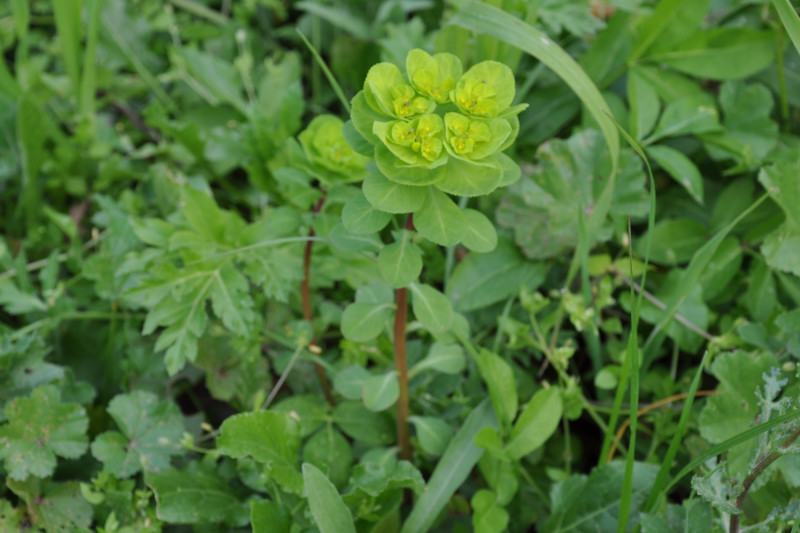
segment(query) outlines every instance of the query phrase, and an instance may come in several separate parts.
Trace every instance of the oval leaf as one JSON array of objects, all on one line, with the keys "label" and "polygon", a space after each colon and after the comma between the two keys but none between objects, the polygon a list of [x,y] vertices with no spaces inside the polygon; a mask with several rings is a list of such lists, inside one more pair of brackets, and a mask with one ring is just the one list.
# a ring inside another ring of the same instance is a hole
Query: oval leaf
[{"label": "oval leaf", "polygon": [[386,409],[395,403],[399,395],[399,384],[395,370],[382,375],[372,376],[365,380],[362,394],[364,405],[372,411],[381,411]]},{"label": "oval leaf", "polygon": [[304,463],[302,466],[303,478],[311,512],[314,519],[321,533],[356,533],[352,515],[335,487],[319,469],[310,463]]},{"label": "oval leaf", "polygon": [[510,434],[509,442],[504,451],[510,459],[519,459],[532,452],[544,443],[555,431],[562,416],[562,404],[561,391],[554,386],[537,392],[525,408],[513,428]]}]

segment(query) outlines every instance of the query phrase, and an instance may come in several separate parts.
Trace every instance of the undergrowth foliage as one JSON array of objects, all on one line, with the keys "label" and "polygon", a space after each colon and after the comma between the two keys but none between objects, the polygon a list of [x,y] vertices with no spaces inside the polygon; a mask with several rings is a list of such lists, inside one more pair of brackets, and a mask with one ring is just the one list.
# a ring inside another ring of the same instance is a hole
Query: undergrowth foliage
[{"label": "undergrowth foliage", "polygon": [[14,0],[0,6],[0,474],[0,531],[359,533],[479,532],[691,532],[794,531],[800,528],[800,40],[800,18],[789,0],[490,0],[410,1]]}]

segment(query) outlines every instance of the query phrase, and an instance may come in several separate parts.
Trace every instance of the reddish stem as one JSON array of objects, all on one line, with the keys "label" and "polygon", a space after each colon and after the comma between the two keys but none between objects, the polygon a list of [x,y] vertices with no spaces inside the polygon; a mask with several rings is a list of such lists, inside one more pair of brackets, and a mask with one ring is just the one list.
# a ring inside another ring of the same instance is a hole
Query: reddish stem
[{"label": "reddish stem", "polygon": [[[397,402],[397,435],[401,459],[411,460],[412,454],[409,431],[408,418],[410,411],[410,402],[408,386],[408,375],[406,345],[406,330],[408,310],[408,294],[406,288],[398,288],[396,292],[396,306],[394,326],[394,348],[395,368],[397,373],[399,385],[399,394]],[[406,229],[413,230],[412,214],[408,214],[405,225]]]},{"label": "reddish stem", "polygon": [[[303,271],[304,277],[301,283],[301,300],[303,315],[306,321],[310,322],[313,330],[313,317],[310,298],[310,265],[314,240],[308,240],[305,246],[303,266]],[[335,405],[335,400],[333,396],[330,384],[323,367],[319,363],[315,362],[315,369],[326,399],[331,406]],[[324,195],[314,207],[313,211],[314,215],[320,211],[324,203]],[[309,231],[309,237],[314,237],[315,233],[312,226]],[[316,339],[313,335],[311,342],[312,345],[316,345]]]}]

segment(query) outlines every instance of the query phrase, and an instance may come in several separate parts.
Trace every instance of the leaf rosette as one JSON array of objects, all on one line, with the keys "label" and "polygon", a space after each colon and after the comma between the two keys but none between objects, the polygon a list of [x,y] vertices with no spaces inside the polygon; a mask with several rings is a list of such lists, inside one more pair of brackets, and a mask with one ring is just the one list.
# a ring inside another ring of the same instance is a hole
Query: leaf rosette
[{"label": "leaf rosette", "polygon": [[360,181],[366,176],[366,164],[370,159],[358,153],[348,144],[342,132],[343,121],[334,115],[321,115],[314,118],[305,130],[298,135],[298,139],[311,166],[308,171],[326,185],[337,183]]},{"label": "leaf rosette", "polygon": [[414,49],[409,52],[406,61],[406,68],[409,79],[416,90],[440,104],[450,102],[450,93],[455,89],[457,80],[461,77],[463,70],[460,60],[454,55],[447,53],[440,53],[432,56],[420,49]]}]

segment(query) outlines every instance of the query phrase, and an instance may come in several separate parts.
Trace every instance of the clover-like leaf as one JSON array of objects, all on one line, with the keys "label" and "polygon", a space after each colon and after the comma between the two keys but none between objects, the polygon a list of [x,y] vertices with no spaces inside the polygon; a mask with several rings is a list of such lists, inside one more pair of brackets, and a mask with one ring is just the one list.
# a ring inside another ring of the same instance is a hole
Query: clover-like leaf
[{"label": "clover-like leaf", "polygon": [[391,152],[405,164],[413,166],[422,166],[428,168],[435,168],[447,162],[447,152],[444,148],[444,123],[438,115],[430,114],[408,121],[376,122],[373,127],[373,131]]},{"label": "clover-like leaf", "polygon": [[369,159],[353,150],[346,140],[342,131],[343,121],[336,116],[327,114],[315,117],[304,131],[298,135],[298,139],[308,159],[312,164],[310,172],[326,185],[363,180],[366,174],[366,163]]},{"label": "clover-like leaf", "polygon": [[436,106],[435,102],[418,94],[401,73],[398,67],[390,63],[382,62],[370,68],[364,83],[364,93],[366,101],[373,110],[384,115],[397,118],[408,118],[433,112]]},{"label": "clover-like leaf", "polygon": [[483,61],[470,68],[459,80],[454,90],[451,94],[451,98],[461,111],[466,114],[485,117],[496,117],[507,109],[513,101],[515,92],[515,82],[513,74],[509,67],[496,61]]},{"label": "clover-like leaf", "polygon": [[181,454],[179,443],[184,430],[183,420],[179,409],[173,402],[160,401],[155,394],[144,391],[136,391],[129,394],[121,394],[114,397],[109,403],[108,411],[119,427],[121,431],[108,431],[96,437],[91,447],[92,454],[103,463],[106,469],[118,478],[128,477],[142,470],[149,471],[159,471],[169,466],[171,456]]},{"label": "clover-like leaf", "polygon": [[468,117],[458,113],[446,113],[444,121],[446,128],[446,149],[453,156],[473,161],[483,159],[497,152],[512,132],[512,127],[507,119],[485,119]]},{"label": "clover-like leaf", "polygon": [[51,385],[36,388],[29,397],[15,398],[6,404],[5,411],[8,423],[0,428],[0,459],[3,459],[10,478],[24,482],[30,475],[42,478],[50,476],[55,469],[57,461],[56,456],[72,459],[79,457],[85,452],[88,442],[86,434],[88,426],[88,418],[83,407],[77,404],[62,404],[59,390]]},{"label": "clover-like leaf", "polygon": [[448,53],[440,53],[432,56],[420,49],[413,49],[408,54],[406,61],[407,74],[413,86],[422,94],[431,98],[441,104],[445,103],[450,101],[450,95],[463,71],[462,65],[458,57]]}]

